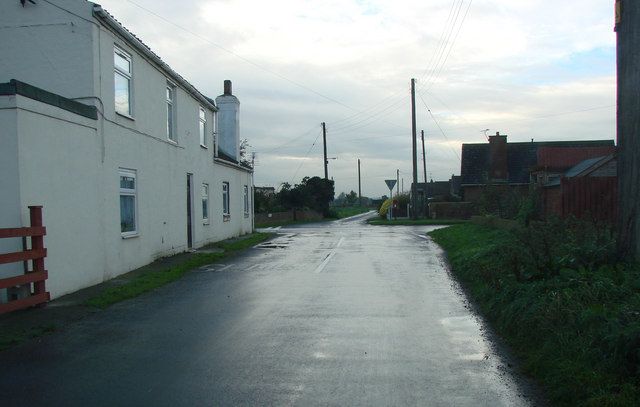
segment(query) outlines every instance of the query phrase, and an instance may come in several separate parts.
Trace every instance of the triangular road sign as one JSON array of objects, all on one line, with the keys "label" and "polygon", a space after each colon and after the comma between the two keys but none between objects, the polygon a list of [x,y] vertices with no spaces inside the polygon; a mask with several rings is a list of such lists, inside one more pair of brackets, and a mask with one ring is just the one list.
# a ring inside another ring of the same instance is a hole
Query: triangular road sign
[{"label": "triangular road sign", "polygon": [[392,190],[396,184],[397,180],[395,179],[391,179],[389,180],[385,180],[385,182],[387,186],[390,190]]}]

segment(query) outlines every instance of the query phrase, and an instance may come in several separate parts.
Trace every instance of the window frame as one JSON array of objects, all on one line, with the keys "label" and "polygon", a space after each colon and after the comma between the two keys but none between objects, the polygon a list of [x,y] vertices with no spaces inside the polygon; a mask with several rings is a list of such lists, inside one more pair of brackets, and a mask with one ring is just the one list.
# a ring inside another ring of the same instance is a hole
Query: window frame
[{"label": "window frame", "polygon": [[177,144],[178,142],[177,138],[176,123],[176,90],[177,88],[175,84],[168,80],[167,79],[165,89],[165,100],[167,111],[167,139],[171,142]]},{"label": "window frame", "polygon": [[[139,225],[138,202],[138,182],[137,171],[133,169],[119,168],[118,173],[119,199],[123,196],[129,196],[133,197],[133,211],[134,221],[133,230],[127,231],[122,231],[122,222],[123,218],[122,207],[120,207],[120,212],[121,236],[124,238],[139,236]],[[122,177],[126,177],[133,178],[134,182],[134,188],[123,188],[121,184],[122,180]]]},{"label": "window frame", "polygon": [[222,207],[223,211],[223,216],[225,217],[229,217],[230,215],[230,186],[228,181],[223,181],[223,203]]},{"label": "window frame", "polygon": [[[202,183],[201,188],[201,194],[202,212],[203,224],[206,225],[210,224],[210,217],[209,194],[209,183]],[[206,213],[204,212],[206,207]]]},{"label": "window frame", "polygon": [[198,117],[199,136],[200,142],[200,146],[204,148],[208,148],[206,144],[207,140],[206,136],[207,134],[207,127],[206,110],[201,106],[199,106]]},{"label": "window frame", "polygon": [[[114,43],[114,46],[114,88],[114,109],[116,113],[132,119],[133,113],[133,94],[132,90],[133,76],[133,62],[132,55]],[[119,110],[116,101],[116,75],[118,75],[127,81],[127,93],[128,111],[124,112]],[[116,59],[117,55],[127,61],[129,65],[129,71],[126,71],[116,64]]]}]

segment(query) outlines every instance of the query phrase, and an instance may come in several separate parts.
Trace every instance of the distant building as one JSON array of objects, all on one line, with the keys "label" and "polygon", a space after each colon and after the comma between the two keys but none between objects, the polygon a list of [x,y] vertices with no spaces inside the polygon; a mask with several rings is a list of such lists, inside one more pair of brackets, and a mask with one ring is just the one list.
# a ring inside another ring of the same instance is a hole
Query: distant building
[{"label": "distant building", "polygon": [[[48,290],[55,297],[101,282],[144,265],[158,258],[251,232],[253,228],[252,195],[253,169],[239,164],[239,100],[232,94],[231,81],[225,81],[223,94],[214,99],[207,97],[172,69],[135,36],[97,4],[81,0],[56,0],[55,5],[46,1],[27,2],[23,8],[18,0],[0,2],[0,24],[4,28],[0,37],[0,173],[0,228],[27,224],[29,205],[42,205],[47,235],[44,240],[49,253],[45,263],[49,271]],[[0,254],[21,248],[20,242],[1,242]],[[0,265],[0,278],[23,272],[21,264],[18,270]]]},{"label": "distant building", "polygon": [[467,144],[462,144],[461,171],[461,177],[460,184],[463,200],[471,202],[480,202],[483,192],[487,186],[492,185],[526,195],[532,183],[541,185],[559,178],[568,169],[586,159],[605,156],[613,153],[615,149],[614,140],[576,141],[522,142],[508,143],[507,136],[498,134],[489,137],[489,143]]}]

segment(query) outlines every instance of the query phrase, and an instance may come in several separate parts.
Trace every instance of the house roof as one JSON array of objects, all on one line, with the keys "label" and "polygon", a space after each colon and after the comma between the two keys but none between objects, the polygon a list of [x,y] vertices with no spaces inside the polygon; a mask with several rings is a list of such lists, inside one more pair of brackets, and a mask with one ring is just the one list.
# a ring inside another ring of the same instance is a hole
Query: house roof
[{"label": "house roof", "polygon": [[565,174],[566,177],[571,177],[584,176],[589,174],[608,163],[616,158],[616,154],[609,154],[609,155],[586,160],[573,167],[568,171]]},{"label": "house roof", "polygon": [[[508,184],[525,184],[529,183],[530,170],[538,164],[538,150],[542,148],[564,148],[579,149],[584,148],[589,149],[606,147],[613,148],[614,144],[613,140],[595,140],[591,141],[558,141],[536,142],[523,142],[507,143],[507,160]],[[489,143],[462,144],[461,171],[461,185],[484,184],[488,181],[490,149]]]},{"label": "house roof", "polygon": [[204,95],[184,78],[176,72],[135,35],[125,27],[109,13],[98,4],[93,3],[93,15],[100,21],[120,35],[133,47],[144,55],[165,71],[170,78],[180,85],[192,95],[196,99],[204,105],[214,111],[218,110],[214,100]]},{"label": "house roof", "polygon": [[563,171],[584,161],[596,157],[602,157],[613,153],[615,150],[615,146],[602,146],[576,147],[572,146],[570,147],[540,147],[537,152],[537,166],[543,169],[552,170]]}]

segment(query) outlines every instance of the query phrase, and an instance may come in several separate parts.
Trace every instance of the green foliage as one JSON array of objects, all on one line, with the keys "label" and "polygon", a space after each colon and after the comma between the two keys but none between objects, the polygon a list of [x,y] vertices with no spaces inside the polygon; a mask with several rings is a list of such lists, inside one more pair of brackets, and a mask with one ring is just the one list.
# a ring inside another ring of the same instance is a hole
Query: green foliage
[{"label": "green foliage", "polygon": [[353,206],[351,207],[334,207],[330,208],[328,217],[335,219],[340,219],[349,217],[364,213],[369,211],[369,208],[357,206]]},{"label": "green foliage", "polygon": [[387,225],[391,226],[402,225],[450,225],[464,223],[469,221],[457,219],[419,219],[415,220],[409,219],[390,220],[384,219],[370,219],[366,222],[372,225]]},{"label": "green foliage", "polygon": [[486,186],[481,195],[478,207],[481,215],[493,215],[507,219],[515,219],[520,210],[522,198],[520,194],[515,190],[507,185],[496,185],[490,184]]},{"label": "green foliage", "polygon": [[311,178],[307,177],[303,178],[301,184],[297,184],[293,187],[287,183],[283,184],[280,191],[277,195],[277,201],[284,209],[298,209],[309,208],[321,213],[326,217],[329,213],[329,204],[334,198],[334,182],[331,180],[327,180],[316,176]]},{"label": "green foliage", "polygon": [[18,331],[10,330],[12,329],[0,331],[0,351],[2,351],[29,339],[39,337],[56,331],[56,326],[52,324],[44,325],[30,328],[26,328]]},{"label": "green foliage", "polygon": [[479,305],[498,333],[505,338],[521,359],[525,370],[543,384],[550,399],[557,405],[616,406],[636,405],[640,397],[640,267],[636,265],[613,265],[613,238],[609,232],[595,226],[572,220],[565,223],[557,220],[549,224],[533,224],[522,231],[507,231],[470,224],[458,225],[429,233],[447,252],[453,271]]},{"label": "green foliage", "polygon": [[272,234],[264,233],[254,233],[249,237],[216,243],[215,246],[224,249],[223,253],[196,253],[187,260],[172,267],[161,270],[153,270],[145,272],[128,281],[124,284],[107,288],[96,296],[91,298],[85,302],[85,305],[103,309],[115,303],[128,299],[133,298],[159,287],[163,286],[180,278],[189,271],[195,268],[218,261],[238,251],[248,248],[269,238]]}]

